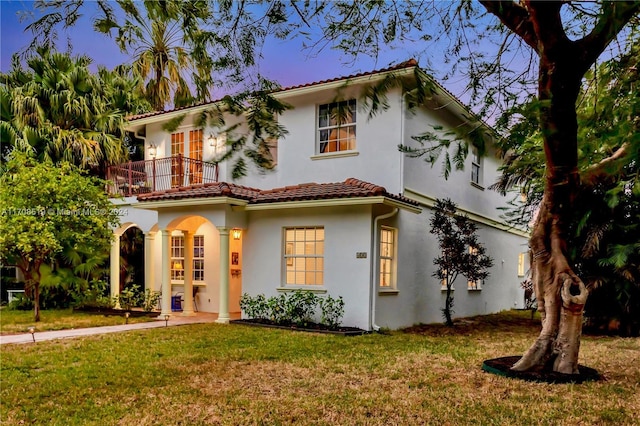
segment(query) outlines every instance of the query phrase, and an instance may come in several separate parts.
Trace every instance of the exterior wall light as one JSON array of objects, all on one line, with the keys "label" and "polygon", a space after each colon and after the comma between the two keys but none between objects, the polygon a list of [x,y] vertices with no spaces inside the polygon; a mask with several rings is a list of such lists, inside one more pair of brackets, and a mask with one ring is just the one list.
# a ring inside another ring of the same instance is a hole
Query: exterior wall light
[{"label": "exterior wall light", "polygon": [[232,235],[234,240],[240,240],[242,234],[242,230],[237,228],[233,228],[235,229],[232,229]]},{"label": "exterior wall light", "polygon": [[157,149],[156,145],[152,143],[152,144],[149,145],[147,151],[148,149],[149,156],[153,159],[155,159],[157,154]]}]

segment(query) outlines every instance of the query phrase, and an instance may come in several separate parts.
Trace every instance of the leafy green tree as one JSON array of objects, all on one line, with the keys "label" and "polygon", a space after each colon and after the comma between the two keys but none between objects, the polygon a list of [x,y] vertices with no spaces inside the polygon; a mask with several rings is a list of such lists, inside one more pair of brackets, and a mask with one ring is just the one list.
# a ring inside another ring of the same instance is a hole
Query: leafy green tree
[{"label": "leafy green tree", "polygon": [[[584,277],[588,289],[597,296],[588,299],[584,314],[596,325],[616,318],[621,322],[620,331],[625,334],[636,334],[640,332],[640,225],[640,184],[638,177],[640,158],[640,120],[638,116],[640,105],[637,89],[640,77],[637,71],[640,66],[640,50],[638,36],[634,34],[628,50],[622,57],[608,60],[595,67],[586,74],[586,83],[578,101],[578,165],[583,181],[573,205],[568,237],[570,258],[580,276]],[[510,189],[517,188],[526,195],[525,202],[514,202],[505,215],[513,224],[522,225],[530,222],[543,196],[544,182],[544,151],[539,143],[538,116],[529,112],[536,109],[536,99],[508,111],[498,123],[509,133],[499,143],[505,159],[500,180],[493,186],[505,195]],[[590,173],[592,164],[601,162],[626,144],[633,147],[627,155],[609,163],[605,179],[595,179]]]},{"label": "leafy green tree", "polygon": [[[25,290],[33,296],[35,321],[40,321],[40,288],[43,272],[51,267],[60,254],[73,261],[81,253],[85,258],[94,256],[99,260],[100,254],[109,251],[113,228],[119,224],[119,219],[104,191],[104,182],[94,178],[85,176],[73,165],[63,162],[56,166],[47,161],[39,162],[20,153],[14,153],[0,176],[0,212],[2,216],[0,223],[0,260],[2,264],[15,266],[21,270],[25,278]],[[82,268],[87,271],[94,267],[89,259]]]},{"label": "leafy green tree", "polygon": [[[523,93],[518,89],[530,85],[527,72],[510,69],[510,61],[524,48],[530,55],[530,63],[538,65],[535,80],[537,107],[528,112],[539,115],[539,144],[543,147],[545,170],[543,195],[533,228],[530,244],[533,255],[533,283],[544,326],[539,336],[513,369],[526,370],[546,365],[556,372],[576,374],[583,312],[588,292],[570,259],[569,237],[573,205],[583,185],[594,185],[608,178],[619,163],[625,163],[638,147],[632,140],[623,144],[600,161],[592,163],[588,170],[581,174],[578,165],[578,125],[576,106],[584,76],[614,39],[624,44],[628,24],[637,29],[640,1],[602,2],[588,4],[556,1],[540,2],[525,0],[520,2],[481,0],[482,9],[472,2],[445,5],[416,2],[365,2],[307,3],[309,16],[317,16],[322,23],[325,38],[350,54],[376,53],[380,44],[391,44],[410,38],[428,41],[435,37],[451,36],[446,53],[456,60],[451,68],[466,67],[472,91],[471,101],[484,103],[479,110],[482,117],[491,113],[500,102],[508,106],[520,102]],[[469,138],[464,135],[457,139],[453,164],[460,168],[468,150]],[[492,33],[501,38],[496,55],[490,58],[480,44]],[[477,117],[469,117],[469,126],[463,126],[462,131],[468,134],[468,128],[483,129]],[[451,139],[439,137],[430,142],[436,145],[451,144]],[[440,150],[449,165],[450,150]],[[482,138],[474,137],[482,154]],[[486,19],[487,12],[499,21]],[[429,158],[437,161],[438,154]],[[435,151],[425,150],[427,156]]]},{"label": "leafy green tree", "polygon": [[440,250],[440,255],[433,259],[437,269],[433,275],[446,285],[446,295],[445,306],[442,311],[445,318],[445,325],[453,326],[452,314],[453,310],[453,285],[459,275],[464,275],[471,282],[484,281],[489,275],[488,269],[493,265],[493,259],[487,255],[485,247],[479,242],[477,234],[477,226],[468,217],[458,213],[456,204],[449,199],[438,199],[435,204],[433,214],[430,221],[430,230],[437,238]]},{"label": "leafy green tree", "polygon": [[130,95],[133,83],[128,78],[124,69],[111,72],[101,68],[96,76],[89,71],[90,58],[83,56],[74,57],[42,48],[27,62],[28,70],[23,69],[15,57],[10,73],[1,75],[0,92],[1,113],[0,134],[5,151],[16,150],[33,153],[41,160],[67,161],[82,167],[92,169],[97,173],[106,166],[127,161],[128,156],[127,148],[123,141],[126,114],[145,110],[145,104]]}]

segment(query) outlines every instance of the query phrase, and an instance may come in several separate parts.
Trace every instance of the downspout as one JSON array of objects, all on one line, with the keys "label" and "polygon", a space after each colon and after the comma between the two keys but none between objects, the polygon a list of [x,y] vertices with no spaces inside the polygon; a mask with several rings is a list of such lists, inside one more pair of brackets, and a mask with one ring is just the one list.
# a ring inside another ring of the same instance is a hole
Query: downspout
[{"label": "downspout", "polygon": [[372,259],[370,281],[371,285],[370,292],[370,299],[369,328],[377,332],[380,328],[375,322],[375,316],[377,281],[379,264],[377,260],[378,246],[378,225],[380,221],[390,218],[396,215],[400,209],[395,208],[389,213],[377,216],[374,220],[373,231],[373,246],[371,251],[372,255]]}]

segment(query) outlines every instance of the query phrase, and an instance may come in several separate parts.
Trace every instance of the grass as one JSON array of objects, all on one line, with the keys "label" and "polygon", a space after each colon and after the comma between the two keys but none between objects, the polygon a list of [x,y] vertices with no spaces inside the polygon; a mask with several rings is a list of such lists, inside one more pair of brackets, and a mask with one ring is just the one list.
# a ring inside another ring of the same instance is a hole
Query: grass
[{"label": "grass", "polygon": [[[119,316],[108,316],[78,312],[73,312],[72,309],[46,310],[41,310],[41,321],[37,323],[34,320],[34,316],[33,311],[29,311],[9,310],[4,307],[0,310],[0,334],[4,335],[9,334],[27,333],[29,326],[35,326],[36,331],[44,331],[106,326],[124,324],[126,318]],[[130,323],[153,321],[153,318],[143,317],[132,317],[127,320]]]},{"label": "grass", "polygon": [[410,330],[348,338],[233,325],[206,324],[171,327],[32,344],[2,346],[0,409],[2,424],[99,425],[213,424],[232,425],[289,424],[314,425],[465,424],[526,425],[639,424],[637,414],[640,410],[640,339],[584,336],[582,342],[581,363],[598,370],[606,380],[578,385],[553,385],[518,381],[485,373],[480,370],[483,359],[523,353],[539,331],[539,323],[529,321],[529,313],[511,312],[466,320],[452,330],[438,325],[414,327]]}]

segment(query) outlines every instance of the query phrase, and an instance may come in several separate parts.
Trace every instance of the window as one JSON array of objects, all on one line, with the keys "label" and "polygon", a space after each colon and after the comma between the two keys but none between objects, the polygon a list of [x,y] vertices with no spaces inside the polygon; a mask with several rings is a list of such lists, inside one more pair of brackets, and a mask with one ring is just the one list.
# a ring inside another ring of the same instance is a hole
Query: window
[{"label": "window", "polygon": [[201,162],[203,158],[203,132],[202,128],[197,130],[193,130],[189,132],[189,157],[197,161],[194,162],[190,162],[189,173],[190,184],[198,184],[202,183],[202,164]]},{"label": "window", "polygon": [[195,235],[193,247],[194,251],[193,260],[193,281],[204,281],[204,236],[200,235]]},{"label": "window", "polygon": [[171,281],[184,281],[184,236],[171,236]]},{"label": "window", "polygon": [[296,227],[294,228],[286,228],[284,232],[285,236],[284,255],[285,281],[285,285],[323,285],[324,265],[324,227]]},{"label": "window", "polygon": [[178,133],[171,133],[171,154],[172,158],[171,163],[172,187],[178,187],[182,185],[184,173],[183,167],[183,163],[180,158],[184,153],[184,135],[183,131]]},{"label": "window", "polygon": [[[441,290],[446,290],[448,281],[446,277],[447,277],[448,272],[447,269],[444,269],[443,272],[443,276],[446,278],[444,278],[440,281],[441,285]],[[453,291],[453,286],[452,289]]]},{"label": "window", "polygon": [[[185,253],[184,236],[171,236],[171,281],[184,281],[184,255]],[[192,277],[193,281],[204,281],[204,236],[200,235],[195,235],[193,238],[193,250]]]},{"label": "window", "polygon": [[[481,290],[481,288],[482,280],[478,280],[474,281],[468,280],[468,290]],[[469,253],[472,255],[477,255],[478,251],[476,247],[470,246],[469,249]]]},{"label": "window", "polygon": [[477,147],[472,147],[472,154],[471,177],[471,182],[480,185],[481,183],[481,159]]},{"label": "window", "polygon": [[394,229],[385,227],[382,227],[380,233],[379,261],[380,265],[379,274],[379,286],[386,289],[391,289],[395,287],[395,274],[396,266],[395,262],[396,250],[396,243],[395,239],[396,233]]},{"label": "window", "polygon": [[353,99],[348,101],[336,102],[319,106],[318,123],[318,129],[319,153],[327,153],[351,150],[355,150],[356,144],[356,101]]},{"label": "window", "polygon": [[525,252],[521,252],[523,253],[519,253],[518,260],[518,277],[524,277],[525,275],[525,258],[527,253]]}]

